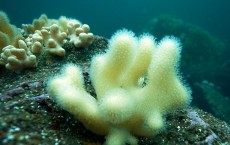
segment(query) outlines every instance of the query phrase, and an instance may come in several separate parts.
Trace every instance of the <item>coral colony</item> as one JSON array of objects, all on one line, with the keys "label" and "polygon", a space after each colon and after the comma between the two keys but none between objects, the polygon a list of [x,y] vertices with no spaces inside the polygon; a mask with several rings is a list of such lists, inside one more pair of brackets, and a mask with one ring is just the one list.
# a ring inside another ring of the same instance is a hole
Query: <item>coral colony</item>
[{"label": "coral colony", "polygon": [[[182,81],[178,70],[181,48],[180,43],[175,37],[165,37],[158,44],[152,35],[145,34],[138,38],[134,36],[133,32],[124,29],[115,33],[110,40],[106,53],[97,55],[91,60],[90,75],[91,80],[97,96],[91,96],[85,89],[82,72],[80,67],[73,64],[68,64],[64,66],[60,74],[49,78],[47,85],[47,90],[50,96],[64,109],[72,114],[83,123],[86,128],[97,134],[106,136],[106,145],[122,145],[126,143],[134,145],[139,144],[135,136],[152,136],[156,134],[164,128],[164,115],[177,108],[189,104],[191,99],[190,90]],[[63,16],[58,19],[48,19],[46,15],[41,15],[39,19],[35,19],[32,24],[23,24],[23,35],[19,32],[15,26],[11,25],[7,16],[4,12],[0,12],[0,65],[12,71],[25,68],[36,67],[38,62],[37,57],[41,54],[56,55],[54,56],[65,57],[66,50],[61,46],[67,41],[71,42],[77,47],[87,47],[92,43],[94,36],[90,32],[90,27],[86,24],[82,24],[77,20],[73,19],[69,19]]]},{"label": "coral colony", "polygon": [[56,101],[60,106],[72,114],[83,123],[86,128],[99,135],[106,135],[106,145],[121,145],[128,143],[133,145],[137,144],[137,139],[132,135],[145,136],[152,136],[164,128],[164,120],[163,115],[174,109],[185,105],[189,103],[191,99],[190,94],[190,89],[185,86],[182,82],[177,69],[181,48],[180,43],[173,37],[165,37],[158,45],[152,36],[146,34],[137,39],[132,32],[125,30],[119,30],[110,40],[108,49],[105,54],[99,54],[92,59],[90,71],[90,77],[96,93],[95,98],[85,91],[84,82],[80,66],[69,64],[63,67],[61,74],[51,77],[48,83],[48,92]]},{"label": "coral colony", "polygon": [[64,57],[65,55],[65,49],[62,48],[62,45],[67,41],[66,38],[69,38],[72,43],[77,47],[86,47],[92,43],[94,37],[92,33],[89,33],[90,27],[86,24],[82,24],[77,20],[73,19],[69,19],[63,16],[61,16],[58,20],[54,19],[48,19],[46,15],[41,15],[39,19],[35,19],[32,24],[24,24],[22,25],[24,33],[29,36],[26,38],[22,37],[15,26],[11,25],[7,16],[5,13],[0,11],[0,56],[0,67],[4,65],[6,69],[14,70],[33,67],[37,67],[37,57],[42,53]]}]

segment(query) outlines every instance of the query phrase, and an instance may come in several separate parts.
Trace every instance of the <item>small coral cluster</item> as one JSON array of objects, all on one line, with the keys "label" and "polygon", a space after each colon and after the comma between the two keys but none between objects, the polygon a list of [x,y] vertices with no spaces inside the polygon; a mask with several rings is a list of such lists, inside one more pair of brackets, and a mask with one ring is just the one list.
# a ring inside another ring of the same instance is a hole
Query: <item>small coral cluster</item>
[{"label": "small coral cluster", "polygon": [[4,46],[4,50],[2,54],[1,52],[1,57],[0,64],[5,65],[6,68],[11,70],[14,69],[19,69],[27,67],[35,67],[37,63],[36,58],[36,56],[32,54],[30,50],[27,46],[25,42],[22,40],[18,40],[19,48],[15,48],[14,46],[10,45],[9,45],[5,47]]},{"label": "small coral cluster", "polygon": [[10,21],[7,16],[4,12],[0,11],[0,53],[3,48],[4,47],[8,45],[17,45],[17,40],[23,37],[21,35],[17,30],[17,28],[13,25],[10,24]]},{"label": "small coral cluster", "polygon": [[85,89],[83,77],[80,67],[70,64],[65,66],[61,74],[51,78],[48,82],[48,91],[50,96],[54,97],[58,104],[77,118],[84,124],[86,128],[97,134],[103,135],[107,135],[106,140],[106,145],[121,145],[128,143],[133,145],[138,143],[133,135],[148,136],[152,136],[160,131],[164,126],[164,120],[163,116],[167,113],[190,102],[190,90],[181,81],[177,68],[180,55],[180,43],[173,37],[165,37],[158,45],[152,36],[148,35],[144,35],[137,39],[131,31],[123,30],[116,33],[110,40],[108,51],[104,54],[97,55],[91,62],[90,77],[96,93],[96,98],[87,93]]},{"label": "small coral cluster", "polygon": [[6,14],[3,12],[0,13],[0,54],[0,66],[4,66],[8,69],[14,70],[17,69],[21,69],[31,67],[37,67],[37,57],[42,53],[53,55],[61,56],[61,57],[65,56],[65,49],[61,47],[67,40],[67,39],[77,47],[85,47],[89,46],[92,42],[94,37],[92,33],[90,33],[90,27],[86,24],[82,24],[77,20],[73,19],[69,19],[63,16],[58,19],[48,19],[46,15],[41,15],[39,19],[35,19],[32,24],[24,24],[22,25],[24,32],[28,37],[26,38],[20,37],[21,40],[19,40],[16,34],[20,35],[15,26],[10,24]]}]

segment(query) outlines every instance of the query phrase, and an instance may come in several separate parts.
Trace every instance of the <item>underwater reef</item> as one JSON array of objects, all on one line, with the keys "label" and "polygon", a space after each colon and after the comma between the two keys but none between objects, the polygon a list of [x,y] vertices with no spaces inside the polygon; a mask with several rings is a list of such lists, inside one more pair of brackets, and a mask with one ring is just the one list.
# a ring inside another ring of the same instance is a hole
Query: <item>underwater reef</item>
[{"label": "underwater reef", "polygon": [[229,84],[230,78],[229,71],[230,73],[229,60],[229,47],[227,43],[225,43],[216,37],[212,35],[204,29],[198,26],[191,24],[185,22],[181,20],[168,15],[161,15],[163,16],[156,17],[149,21],[145,26],[144,31],[148,32],[153,35],[158,39],[160,39],[166,35],[172,35],[179,38],[181,40],[183,49],[182,50],[181,66],[181,70],[193,91],[193,104],[213,114],[217,117],[222,119],[230,123],[230,111],[229,107],[225,107],[230,105],[230,101]]},{"label": "underwater reef", "polygon": [[[121,57],[118,59],[137,60],[136,64],[144,65],[145,61],[139,62],[141,59],[135,59],[126,50],[127,58],[120,55],[113,55],[121,53],[115,49],[110,52],[108,48],[118,48],[122,45],[133,50],[132,43],[123,42],[124,44],[114,40],[121,37],[115,37],[110,40],[104,37],[90,34],[86,36],[89,31],[89,27],[74,20],[71,20],[61,17],[57,20],[52,20],[43,15],[31,24],[23,25],[22,29],[18,30],[24,38],[17,41],[21,44],[17,46],[10,43],[10,48],[6,45],[2,48],[0,58],[2,62],[2,66],[0,69],[0,135],[0,144],[68,144],[91,145],[101,145],[109,139],[104,137],[104,133],[97,135],[86,128],[87,125],[98,125],[93,121],[88,124],[81,118],[62,106],[62,102],[54,98],[56,92],[51,92],[59,87],[65,87],[65,84],[57,84],[50,88],[48,81],[52,81],[62,69],[63,65],[70,63],[76,65],[81,68],[81,77],[80,81],[84,87],[82,94],[87,93],[91,98],[97,97],[98,93],[102,93],[117,85],[121,88],[135,94],[131,91],[137,92],[131,84],[135,84],[141,89],[147,87],[151,84],[151,78],[149,82],[146,75],[140,79],[133,79],[136,75],[121,75],[122,79],[114,80],[114,76],[110,76],[113,81],[106,82],[106,72],[112,71],[106,67],[107,63],[112,62],[117,69],[114,74],[116,76],[120,75],[117,71],[123,71],[118,64],[116,66],[109,56]],[[167,114],[162,111],[158,111],[163,114],[159,116],[162,120],[158,122],[153,122],[157,120],[150,120],[150,125],[160,125],[160,129],[154,136],[148,137],[139,136],[138,131],[134,129],[137,135],[134,139],[130,134],[129,143],[142,145],[151,144],[156,144],[160,145],[169,144],[226,144],[230,143],[230,127],[227,123],[216,118],[210,114],[199,109],[188,106],[190,99],[190,91],[187,86],[183,86],[175,68],[178,60],[168,59],[168,56],[177,56],[178,50],[173,51],[165,54],[166,50],[170,50],[172,45],[178,47],[176,43],[163,43],[168,39],[163,39],[159,45],[164,48],[169,48],[155,53],[163,55],[155,59],[156,65],[163,60],[166,61],[158,66],[159,71],[163,71],[168,79],[172,78],[173,82],[177,84],[177,89],[167,88],[167,81],[159,75],[150,77],[160,82],[156,88],[164,86],[160,90],[168,91],[169,95],[160,92],[151,93],[151,89],[147,89],[146,96],[156,95],[163,96],[171,96],[180,99],[173,102],[174,99],[159,100],[163,103],[168,105],[161,110],[168,110]],[[109,115],[111,120],[105,126],[109,125],[116,128],[121,127],[127,128],[124,124],[116,126],[118,122],[128,118],[120,118],[122,113],[118,111],[112,114],[105,112],[104,116]],[[108,60],[95,66],[104,72],[92,71],[90,67],[93,58],[101,62],[101,58]],[[143,72],[138,72],[135,67],[126,71],[136,72],[143,75],[148,70],[154,73],[155,69],[144,67]],[[72,85],[79,82],[70,79],[74,74],[70,73],[67,77],[67,84]],[[107,100],[101,100],[105,102],[104,107],[111,111],[114,106]],[[116,105],[115,108],[119,107],[123,108],[129,106],[132,100],[126,100],[127,102]],[[154,44],[151,37],[151,45],[149,46],[145,43],[136,45],[140,48],[152,47]],[[36,58],[35,65],[27,65],[30,56]],[[128,37],[131,42],[136,41],[132,34],[129,31]],[[101,88],[102,85],[98,82],[98,78],[109,85]],[[115,140],[115,143],[121,136],[116,136],[110,140]],[[140,55],[140,58],[144,56],[145,60],[147,55]],[[125,139],[119,144],[125,144]],[[92,74],[98,75],[93,79]],[[121,80],[128,80],[131,76],[130,82]],[[84,36],[79,37],[80,32]],[[70,41],[73,38],[78,41]],[[166,67],[170,71],[164,71]],[[133,80],[138,81],[137,85]],[[111,105],[106,106],[106,102]],[[17,49],[21,50],[19,54]],[[64,95],[69,94],[66,91]],[[182,105],[176,106],[181,103],[182,101]],[[205,88],[198,84],[201,88]],[[151,61],[151,54],[149,59]],[[84,45],[78,45],[79,43]],[[171,60],[174,60],[172,64]],[[185,97],[179,97],[185,95]],[[130,119],[135,120],[135,118]]]}]

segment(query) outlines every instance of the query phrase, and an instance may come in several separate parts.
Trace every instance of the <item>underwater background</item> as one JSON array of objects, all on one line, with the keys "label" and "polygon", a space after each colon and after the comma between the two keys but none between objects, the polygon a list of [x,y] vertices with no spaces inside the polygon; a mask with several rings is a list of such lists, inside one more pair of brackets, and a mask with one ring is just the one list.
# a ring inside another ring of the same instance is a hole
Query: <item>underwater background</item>
[{"label": "underwater background", "polygon": [[[193,103],[202,108],[206,108],[206,111],[215,112],[222,118],[229,119],[230,109],[224,113],[225,118],[220,110],[212,109],[204,103],[208,97],[210,101],[210,94],[205,100],[204,96],[205,92],[201,85],[205,82],[209,84],[214,85],[219,96],[224,96],[224,99],[215,99],[210,102],[215,102],[216,107],[223,109],[227,107],[220,102],[216,102],[216,100],[221,100],[224,102],[230,97],[229,86],[230,48],[229,50],[230,42],[229,28],[230,24],[230,1],[226,0],[168,0],[118,0],[114,1],[110,0],[105,1],[99,0],[85,0],[79,1],[75,0],[61,1],[63,0],[49,1],[45,0],[33,1],[26,1],[0,0],[0,9],[8,14],[10,21],[18,27],[21,27],[21,24],[31,24],[33,19],[37,18],[44,13],[50,18],[59,18],[60,16],[64,16],[77,19],[84,23],[89,24],[92,32],[96,35],[103,36],[109,38],[117,29],[126,28],[133,31],[137,34],[144,32],[150,33],[159,39],[165,35],[174,35],[182,40],[184,47],[182,57],[182,71],[189,82],[189,85],[192,86],[194,99]],[[211,92],[206,90],[206,97],[208,92]],[[199,58],[201,60],[195,60]]]},{"label": "underwater background", "polygon": [[173,35],[177,37],[181,40],[183,47],[181,65],[181,72],[187,84],[191,87],[193,94],[192,106],[202,109],[225,121],[230,124],[230,40],[229,30],[230,22],[230,0],[140,0],[109,0],[105,1],[99,0],[84,0],[80,1],[76,0],[62,0],[50,1],[46,0],[32,1],[24,1],[0,0],[0,10],[5,12],[8,16],[11,24],[13,24],[20,28],[22,24],[31,24],[33,20],[39,18],[41,14],[45,14],[52,19],[57,19],[61,16],[65,16],[68,18],[75,18],[82,22],[90,25],[90,30],[93,34],[109,38],[119,29],[124,28],[131,30],[138,35],[144,32],[152,34],[159,40],[166,35]]},{"label": "underwater background", "polygon": [[30,23],[34,18],[38,18],[43,12],[50,18],[58,18],[62,15],[78,19],[82,22],[90,25],[93,33],[107,37],[110,37],[116,30],[124,27],[132,30],[137,33],[142,31],[146,23],[151,19],[160,15],[165,14],[181,19],[186,22],[201,26],[213,34],[223,39],[229,39],[228,31],[230,23],[230,8],[229,10],[230,2],[227,0],[165,0],[102,0],[70,0],[64,1],[60,0],[50,1],[45,0],[33,1],[26,1],[0,0],[0,9],[6,12],[10,19],[12,24],[19,26],[24,23]]}]

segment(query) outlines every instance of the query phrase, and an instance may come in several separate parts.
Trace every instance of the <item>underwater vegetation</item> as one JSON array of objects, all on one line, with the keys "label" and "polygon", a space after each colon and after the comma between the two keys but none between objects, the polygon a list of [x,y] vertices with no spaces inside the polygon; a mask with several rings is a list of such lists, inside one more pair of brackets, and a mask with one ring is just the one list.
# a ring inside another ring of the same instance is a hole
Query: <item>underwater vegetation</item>
[{"label": "underwater vegetation", "polygon": [[[179,40],[171,36],[164,38],[158,43],[150,34],[145,34],[137,38],[133,32],[125,30],[115,33],[113,37],[109,39],[89,33],[89,26],[81,23],[77,20],[64,17],[57,19],[49,19],[45,14],[34,20],[32,24],[24,24],[22,29],[16,29],[22,37],[18,41],[18,47],[11,42],[4,45],[1,51],[0,86],[0,144],[59,144],[100,145],[104,143],[110,145],[121,145],[126,143],[143,145],[148,144],[228,144],[230,140],[230,128],[228,124],[201,110],[187,106],[191,99],[191,93],[189,87],[183,82],[178,69],[181,49]],[[2,20],[7,20],[7,25],[12,27],[3,11]],[[3,37],[8,36],[7,32],[2,31]]]},{"label": "underwater vegetation", "polygon": [[225,107],[230,105],[230,101],[229,97],[225,96],[221,92],[220,88],[219,88],[212,83],[211,83],[207,81],[203,81],[199,83],[196,83],[195,85],[196,87],[201,90],[205,98],[205,100],[208,104],[210,108],[209,108],[213,114],[217,116],[226,120],[226,122],[230,123],[230,115],[229,117],[230,111],[230,107]]},{"label": "underwater vegetation", "polygon": [[[230,99],[229,87],[228,83],[230,80],[229,71],[230,73],[229,61],[229,57],[226,57],[225,53],[228,53],[227,45],[217,38],[213,36],[206,31],[200,27],[187,23],[186,23],[181,20],[167,15],[163,15],[153,19],[146,25],[145,30],[160,39],[166,35],[173,35],[181,39],[183,50],[182,48],[181,69],[186,79],[189,83],[193,91],[193,97],[194,95],[193,103],[201,108],[212,113],[218,117],[223,119],[230,123],[229,112],[225,110],[226,106],[230,105],[229,97]],[[212,88],[202,87],[196,84],[202,84],[202,82],[208,82],[214,85],[212,92],[211,89]],[[217,92],[216,88],[218,88],[218,95],[213,92]],[[223,100],[225,100],[225,105],[223,105]],[[221,107],[215,107],[217,106],[223,106]]]},{"label": "underwater vegetation", "polygon": [[[190,24],[186,23],[179,19],[177,19],[167,15],[163,15],[152,20],[146,25],[145,30],[160,39],[166,35],[172,35],[176,37],[180,38],[183,46],[181,66],[182,70],[186,75],[186,78],[194,82],[199,81],[203,79],[206,80],[210,80],[211,82],[215,81],[219,74],[219,73],[224,72],[222,67],[224,66],[225,60],[227,58],[223,58],[225,50],[227,49],[224,43],[217,38],[213,36],[206,31],[200,27]],[[205,65],[205,70],[204,68]]]}]

